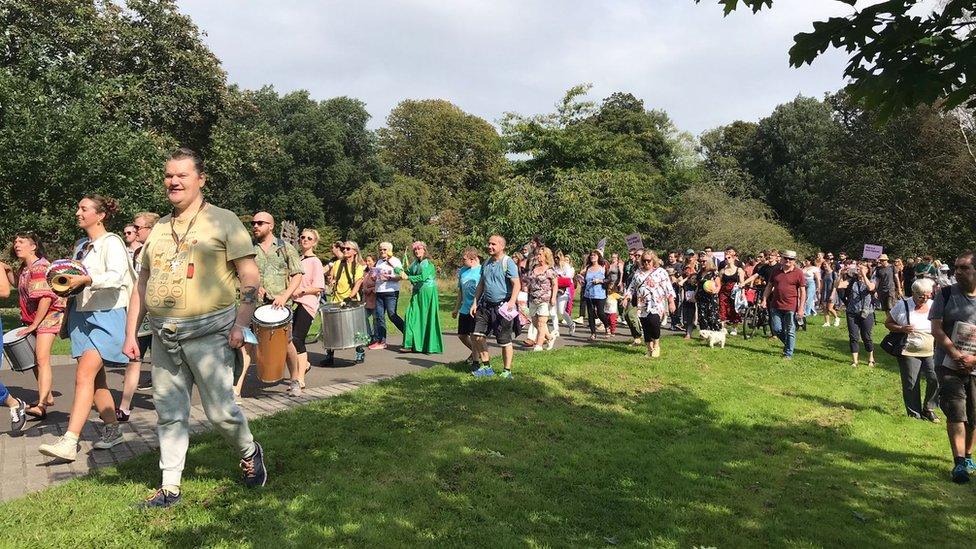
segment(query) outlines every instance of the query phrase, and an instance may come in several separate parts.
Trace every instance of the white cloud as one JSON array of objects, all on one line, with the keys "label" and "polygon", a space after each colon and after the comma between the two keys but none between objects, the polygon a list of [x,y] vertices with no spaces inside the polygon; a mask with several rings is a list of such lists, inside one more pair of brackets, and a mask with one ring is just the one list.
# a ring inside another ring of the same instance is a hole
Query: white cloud
[{"label": "white cloud", "polygon": [[849,12],[850,8],[837,0],[777,0],[774,9],[753,15],[744,10],[723,19],[721,7],[711,0],[696,5],[692,0],[609,0],[605,1],[535,0],[418,0],[345,2],[333,1],[287,1],[181,0],[180,5],[207,34],[206,41],[223,63],[231,81],[252,89],[269,83],[282,92],[306,88],[318,100],[346,94],[365,101],[377,128],[397,102],[407,98],[443,98],[493,122],[508,110],[530,115],[548,111],[571,85],[592,81],[596,100],[616,91],[628,91],[645,100],[647,106],[666,110],[680,128],[695,133],[737,119],[755,120],[799,94],[818,96],[841,87],[844,56],[830,51],[811,67],[789,68],[787,53],[795,33],[810,30],[812,21]]}]

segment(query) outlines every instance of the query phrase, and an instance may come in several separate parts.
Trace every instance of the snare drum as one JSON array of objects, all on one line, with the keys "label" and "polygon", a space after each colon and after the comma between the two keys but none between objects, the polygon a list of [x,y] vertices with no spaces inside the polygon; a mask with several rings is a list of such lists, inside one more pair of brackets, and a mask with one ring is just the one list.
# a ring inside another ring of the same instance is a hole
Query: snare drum
[{"label": "snare drum", "polygon": [[36,337],[33,332],[24,336],[18,336],[17,333],[21,328],[16,328],[8,332],[3,335],[3,354],[13,371],[26,371],[35,368],[36,364],[35,354],[36,342]]},{"label": "snare drum", "polygon": [[289,308],[275,308],[271,305],[264,305],[256,309],[252,317],[252,328],[257,338],[257,376],[263,382],[272,383],[283,380],[288,346],[291,338],[292,312]]}]

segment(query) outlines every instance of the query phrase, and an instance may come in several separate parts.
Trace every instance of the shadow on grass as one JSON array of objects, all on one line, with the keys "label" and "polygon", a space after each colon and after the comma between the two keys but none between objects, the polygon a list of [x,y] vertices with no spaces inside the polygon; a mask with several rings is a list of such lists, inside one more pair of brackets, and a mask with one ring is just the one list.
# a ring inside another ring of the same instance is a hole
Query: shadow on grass
[{"label": "shadow on grass", "polygon": [[[688,390],[654,383],[628,391],[608,390],[581,379],[475,380],[438,368],[253,422],[253,431],[266,449],[270,479],[266,488],[249,493],[233,481],[234,453],[213,434],[195,440],[188,455],[184,504],[165,515],[152,514],[127,518],[133,528],[149,528],[152,540],[168,547],[241,543],[259,546],[405,545],[548,546],[638,545],[773,546],[870,546],[939,543],[961,529],[944,501],[916,488],[942,474],[943,463],[920,454],[885,450],[851,437],[845,426],[813,421],[751,425],[729,421]],[[144,456],[94,478],[101,483],[137,482],[151,488],[158,480],[154,456]],[[194,481],[216,484],[208,493],[194,493]],[[202,512],[205,519],[181,520]]]}]

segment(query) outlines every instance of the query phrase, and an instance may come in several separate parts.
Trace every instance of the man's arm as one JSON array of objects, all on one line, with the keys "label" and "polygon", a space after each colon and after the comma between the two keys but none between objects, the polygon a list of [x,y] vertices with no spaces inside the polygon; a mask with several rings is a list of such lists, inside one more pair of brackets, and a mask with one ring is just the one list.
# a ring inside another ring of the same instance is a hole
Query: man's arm
[{"label": "man's arm", "polygon": [[144,300],[149,274],[148,266],[141,269],[139,274],[134,291],[131,292],[130,299],[127,310],[127,314],[125,332],[125,342],[123,348],[123,353],[130,358],[134,360],[138,358],[140,353],[137,338],[138,327],[142,324],[146,313],[144,304]]},{"label": "man's arm", "polygon": [[240,348],[243,344],[243,328],[249,326],[257,301],[258,288],[260,281],[260,273],[252,255],[233,260],[239,278],[241,291],[241,300],[238,307],[237,316],[228,336],[228,345],[233,348]]}]

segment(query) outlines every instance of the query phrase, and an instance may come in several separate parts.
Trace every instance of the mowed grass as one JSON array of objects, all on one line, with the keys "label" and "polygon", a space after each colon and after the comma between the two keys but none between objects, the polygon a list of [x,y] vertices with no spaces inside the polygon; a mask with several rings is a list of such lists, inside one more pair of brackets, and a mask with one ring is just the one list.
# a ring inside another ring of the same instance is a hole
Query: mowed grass
[{"label": "mowed grass", "polygon": [[879,355],[879,368],[850,369],[844,328],[816,328],[800,334],[798,356],[784,363],[774,341],[731,338],[724,351],[667,335],[662,358],[652,361],[635,348],[605,343],[547,353],[519,353],[513,381],[473,379],[461,365],[440,366],[253,422],[253,432],[266,449],[270,480],[266,488],[251,492],[238,485],[234,453],[214,434],[194,438],[189,451],[181,506],[165,511],[139,512],[128,508],[159,482],[156,453],[0,506],[3,545],[32,546],[456,546],[503,547],[516,546],[807,547],[970,546],[976,526],[974,487],[953,485],[946,478],[950,466],[943,427],[904,417],[897,371],[891,358]]}]

